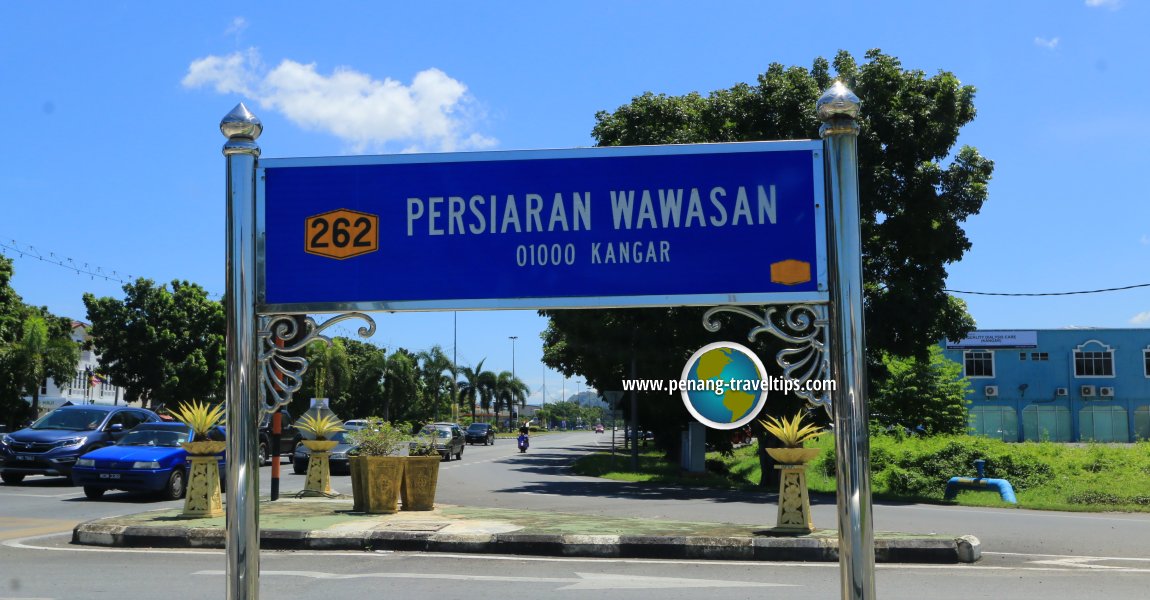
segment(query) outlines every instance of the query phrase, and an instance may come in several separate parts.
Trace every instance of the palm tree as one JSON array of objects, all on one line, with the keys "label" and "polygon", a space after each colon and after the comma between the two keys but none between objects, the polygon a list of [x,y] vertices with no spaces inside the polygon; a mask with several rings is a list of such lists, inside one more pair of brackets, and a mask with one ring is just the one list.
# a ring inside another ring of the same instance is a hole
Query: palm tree
[{"label": "palm tree", "polygon": [[508,371],[503,371],[497,375],[494,388],[496,421],[498,425],[498,416],[501,409],[505,408],[510,412],[511,408],[516,405],[525,406],[526,400],[529,390],[525,383]]},{"label": "palm tree", "polygon": [[465,367],[460,370],[463,377],[458,384],[460,401],[465,401],[470,407],[473,421],[477,418],[476,411],[477,405],[481,405],[485,410],[489,409],[494,392],[494,385],[495,377],[492,372],[483,370],[484,358],[473,368]]},{"label": "palm tree", "polygon": [[429,350],[420,352],[418,356],[421,364],[421,373],[424,383],[425,389],[428,394],[434,416],[438,421],[440,408],[444,397],[451,399],[454,383],[458,377],[457,367],[443,351],[439,345],[435,345]]}]

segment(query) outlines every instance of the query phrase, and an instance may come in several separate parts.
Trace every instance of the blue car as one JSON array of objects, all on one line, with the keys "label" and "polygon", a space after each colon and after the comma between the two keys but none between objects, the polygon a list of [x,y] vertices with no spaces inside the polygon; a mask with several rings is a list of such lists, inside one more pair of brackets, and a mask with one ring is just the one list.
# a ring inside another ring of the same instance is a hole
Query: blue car
[{"label": "blue car", "polygon": [[[115,445],[93,451],[80,458],[72,470],[72,482],[83,487],[86,497],[97,500],[109,489],[140,492],[157,492],[166,499],[175,500],[184,496],[186,489],[188,469],[187,452],[180,446],[181,442],[195,441],[194,430],[181,422],[152,422],[139,425],[126,435]],[[207,438],[213,440],[224,440],[223,430],[217,427]],[[223,458],[220,459],[221,476],[223,472]]]},{"label": "blue car", "polygon": [[27,428],[0,436],[0,477],[6,484],[18,484],[28,475],[69,476],[77,458],[89,451],[113,444],[139,424],[160,421],[159,416],[149,410],[124,406],[92,405],[72,405],[61,407],[44,416]]}]

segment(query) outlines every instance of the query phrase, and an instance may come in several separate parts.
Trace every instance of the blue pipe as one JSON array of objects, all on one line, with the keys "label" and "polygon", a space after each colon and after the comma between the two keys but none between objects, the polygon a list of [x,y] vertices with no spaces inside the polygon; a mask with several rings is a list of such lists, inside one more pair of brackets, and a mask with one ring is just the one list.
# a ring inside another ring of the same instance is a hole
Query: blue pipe
[{"label": "blue pipe", "polygon": [[973,461],[979,476],[975,478],[965,477],[952,477],[947,483],[944,496],[944,500],[953,500],[960,489],[984,490],[989,491],[993,490],[998,491],[1002,500],[1009,503],[1018,504],[1012,485],[1005,479],[984,478],[985,459]]}]

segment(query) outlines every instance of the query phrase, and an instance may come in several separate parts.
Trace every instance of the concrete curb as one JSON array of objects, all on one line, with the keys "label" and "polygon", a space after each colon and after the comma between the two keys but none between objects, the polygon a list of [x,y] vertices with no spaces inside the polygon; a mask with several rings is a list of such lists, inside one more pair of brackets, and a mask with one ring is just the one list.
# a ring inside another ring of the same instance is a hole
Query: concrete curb
[{"label": "concrete curb", "polygon": [[[261,548],[269,550],[376,550],[579,557],[731,560],[749,561],[838,562],[838,537],[738,537],[552,534],[519,532],[507,533],[446,534],[430,532],[367,530],[354,531],[266,529],[261,531]],[[120,525],[96,520],[82,523],[74,528],[72,540],[75,544],[99,546],[185,548],[225,548],[224,529],[216,527],[197,527]],[[908,535],[904,537],[877,539],[875,543],[875,561],[882,563],[917,563],[948,564],[977,562],[981,556],[980,541],[972,535],[950,538]]]}]

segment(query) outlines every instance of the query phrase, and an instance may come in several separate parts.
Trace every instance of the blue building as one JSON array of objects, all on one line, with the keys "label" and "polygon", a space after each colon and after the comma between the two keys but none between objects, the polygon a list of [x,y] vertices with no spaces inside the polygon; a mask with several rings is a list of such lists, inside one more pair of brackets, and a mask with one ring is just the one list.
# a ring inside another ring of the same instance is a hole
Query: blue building
[{"label": "blue building", "polygon": [[962,341],[943,341],[944,355],[962,365],[964,374],[970,381],[970,428],[972,433],[1012,441],[1073,441],[1128,442],[1150,438],[1150,329],[1116,329],[1069,328],[1050,330],[978,330]]}]

